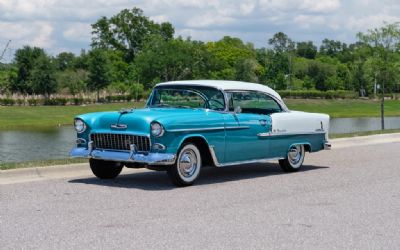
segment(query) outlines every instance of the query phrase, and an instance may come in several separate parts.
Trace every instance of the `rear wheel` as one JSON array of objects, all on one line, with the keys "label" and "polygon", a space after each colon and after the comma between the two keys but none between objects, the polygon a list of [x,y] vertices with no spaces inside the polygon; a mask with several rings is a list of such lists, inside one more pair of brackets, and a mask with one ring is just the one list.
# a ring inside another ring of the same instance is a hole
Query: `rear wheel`
[{"label": "rear wheel", "polygon": [[279,163],[284,172],[294,172],[298,171],[301,167],[304,161],[305,153],[304,145],[294,145],[290,147],[290,148],[285,159],[279,160]]},{"label": "rear wheel", "polygon": [[106,161],[94,159],[90,159],[89,161],[90,167],[92,171],[95,176],[101,179],[113,179],[115,178],[119,175],[122,170],[123,166],[122,164],[118,162]]},{"label": "rear wheel", "polygon": [[199,175],[202,163],[201,160],[201,155],[199,150],[196,145],[191,143],[188,143],[183,145],[178,154],[178,156],[175,164],[169,167],[167,172],[171,180],[175,185],[180,186],[188,186],[193,184]]}]

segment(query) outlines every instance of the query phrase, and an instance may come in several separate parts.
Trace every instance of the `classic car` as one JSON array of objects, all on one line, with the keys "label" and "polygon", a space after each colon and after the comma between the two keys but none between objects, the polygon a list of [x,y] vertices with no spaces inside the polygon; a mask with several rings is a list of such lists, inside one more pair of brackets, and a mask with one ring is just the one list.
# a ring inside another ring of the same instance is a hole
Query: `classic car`
[{"label": "classic car", "polygon": [[73,121],[77,134],[76,146],[71,151],[70,156],[88,158],[93,175],[104,180],[117,177],[124,166],[130,168],[146,168],[154,170],[165,170],[174,184],[180,186],[192,185],[198,177],[202,168],[206,166],[221,167],[250,163],[278,160],[283,171],[290,172],[298,171],[302,166],[306,152],[314,152],[331,148],[328,139],[329,116],[325,114],[309,113],[289,110],[278,93],[270,88],[260,84],[231,81],[198,80],[194,81],[179,81],[160,83],[155,86],[144,108],[140,109],[125,109],[118,112],[110,112],[90,113],[77,116]]}]

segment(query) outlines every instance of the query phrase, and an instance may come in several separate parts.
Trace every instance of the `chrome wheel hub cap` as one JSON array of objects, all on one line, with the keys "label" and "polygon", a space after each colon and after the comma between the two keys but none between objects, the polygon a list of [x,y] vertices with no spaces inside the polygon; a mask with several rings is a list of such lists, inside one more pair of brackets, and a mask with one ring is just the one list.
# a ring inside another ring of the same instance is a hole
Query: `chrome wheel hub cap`
[{"label": "chrome wheel hub cap", "polygon": [[298,145],[296,145],[291,148],[288,154],[288,159],[292,166],[294,166],[298,164],[301,161],[302,157],[302,151],[300,146]]},{"label": "chrome wheel hub cap", "polygon": [[197,168],[197,162],[198,164],[197,158],[195,152],[192,151],[194,150],[189,149],[184,151],[183,151],[179,159],[178,166],[179,164],[178,168],[181,175],[185,177],[191,177],[195,172]]}]

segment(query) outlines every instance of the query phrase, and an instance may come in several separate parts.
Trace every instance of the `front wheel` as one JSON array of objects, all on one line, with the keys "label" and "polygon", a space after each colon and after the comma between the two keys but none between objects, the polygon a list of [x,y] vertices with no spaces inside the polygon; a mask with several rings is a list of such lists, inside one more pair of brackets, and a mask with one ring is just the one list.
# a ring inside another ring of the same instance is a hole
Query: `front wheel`
[{"label": "front wheel", "polygon": [[279,163],[284,172],[294,172],[298,171],[301,167],[303,163],[305,155],[304,145],[294,145],[290,147],[290,148],[285,159],[279,160]]},{"label": "front wheel", "polygon": [[90,159],[89,161],[90,167],[92,171],[95,176],[101,179],[113,179],[115,178],[119,175],[122,170],[123,166],[122,164],[118,162],[106,161],[94,159]]},{"label": "front wheel", "polygon": [[195,144],[188,143],[183,145],[178,154],[178,156],[175,164],[169,167],[167,172],[171,180],[175,185],[180,186],[187,186],[192,185],[199,175],[201,167],[201,155],[199,150]]}]

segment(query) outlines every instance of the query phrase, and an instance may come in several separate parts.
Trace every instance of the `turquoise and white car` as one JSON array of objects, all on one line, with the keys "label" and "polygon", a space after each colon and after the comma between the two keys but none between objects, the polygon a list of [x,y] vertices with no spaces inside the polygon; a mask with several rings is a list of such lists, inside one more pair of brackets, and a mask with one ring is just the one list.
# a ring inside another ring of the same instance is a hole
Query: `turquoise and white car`
[{"label": "turquoise and white car", "polygon": [[89,158],[91,170],[97,178],[108,179],[117,177],[124,166],[130,168],[146,168],[154,170],[165,170],[174,184],[184,186],[193,184],[198,177],[202,168],[207,166],[221,167],[274,160],[278,160],[283,171],[291,172],[299,170],[303,163],[306,152],[314,152],[331,148],[328,139],[329,115],[323,114],[290,111],[286,106],[277,92],[264,85],[244,82],[228,81],[196,80],[198,81],[180,81],[160,83],[155,86],[144,109],[127,109],[116,112],[89,113],[77,116],[73,122],[77,133],[76,147],[71,150],[71,157]]}]

